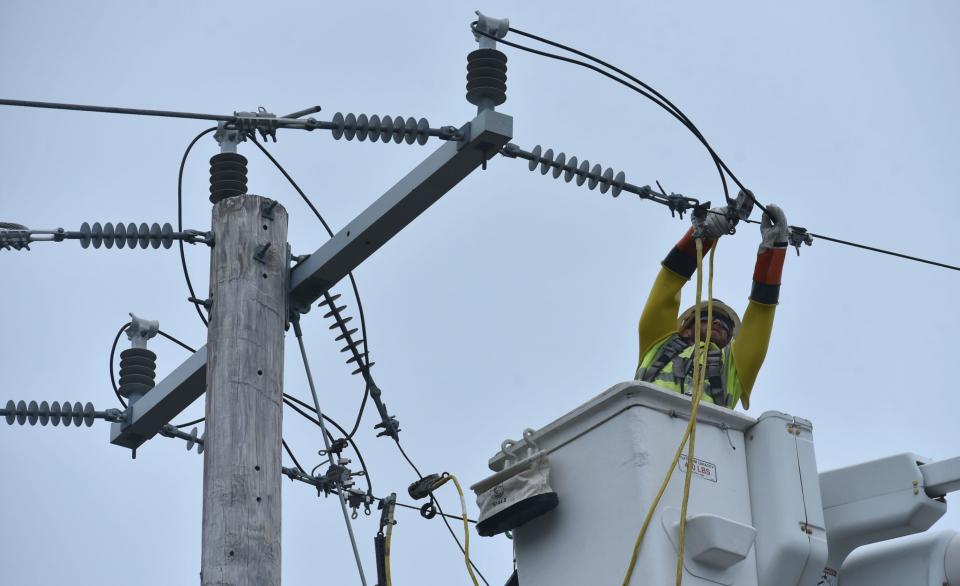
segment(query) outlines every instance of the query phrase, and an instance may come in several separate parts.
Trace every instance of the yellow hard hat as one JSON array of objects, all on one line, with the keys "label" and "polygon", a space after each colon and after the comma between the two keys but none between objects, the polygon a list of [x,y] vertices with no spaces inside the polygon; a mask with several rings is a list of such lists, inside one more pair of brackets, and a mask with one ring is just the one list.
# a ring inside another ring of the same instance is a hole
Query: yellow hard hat
[{"label": "yellow hard hat", "polygon": [[[718,299],[712,299],[712,306],[713,316],[725,318],[730,322],[731,328],[731,332],[730,339],[733,339],[738,333],[741,323],[737,313],[730,307]],[[677,327],[680,332],[692,322],[695,317],[697,306],[692,306],[683,312],[678,319]],[[702,301],[699,306],[702,320],[707,314],[708,301]]]}]

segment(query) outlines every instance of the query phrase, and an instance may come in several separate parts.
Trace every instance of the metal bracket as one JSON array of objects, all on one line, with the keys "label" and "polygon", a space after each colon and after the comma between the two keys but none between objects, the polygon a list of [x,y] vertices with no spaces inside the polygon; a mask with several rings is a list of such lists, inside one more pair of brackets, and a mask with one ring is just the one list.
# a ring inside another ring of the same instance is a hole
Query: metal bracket
[{"label": "metal bracket", "polygon": [[147,340],[156,336],[159,330],[159,322],[155,320],[147,320],[140,318],[129,312],[131,319],[131,324],[126,330],[127,337],[131,342],[132,348],[147,348]]}]

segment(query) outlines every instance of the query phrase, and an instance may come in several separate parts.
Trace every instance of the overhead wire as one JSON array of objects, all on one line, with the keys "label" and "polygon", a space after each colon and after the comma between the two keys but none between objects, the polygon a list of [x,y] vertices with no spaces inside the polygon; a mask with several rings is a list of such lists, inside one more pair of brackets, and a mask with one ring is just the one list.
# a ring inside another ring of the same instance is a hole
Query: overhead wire
[{"label": "overhead wire", "polygon": [[[477,29],[475,22],[471,26],[474,33],[494,40],[505,45],[530,53],[580,66],[598,73],[642,95],[666,111],[692,132],[708,151],[720,173],[725,198],[729,204],[731,200],[724,175],[728,175],[747,195],[762,212],[766,213],[766,208],[730,169],[728,165],[722,160],[691,120],[671,101],[648,84],[618,67],[582,51],[537,35],[511,27],[509,31],[561,49],[583,57],[610,69],[636,83],[638,87],[594,65],[575,59],[536,49],[495,37]],[[836,243],[956,271],[960,271],[960,266],[953,265],[820,234],[807,232],[812,237]],[[745,222],[759,224],[760,222],[751,220]]]},{"label": "overhead wire", "polygon": [[[437,509],[441,516],[441,519],[452,537],[463,554],[467,557],[467,550],[461,542],[452,528],[447,517],[458,518],[444,513],[439,501],[431,491],[430,495],[431,501]],[[415,472],[419,479],[423,480],[423,476],[418,468],[404,450],[398,439],[394,439],[396,444],[403,457]],[[472,559],[469,563],[486,586],[490,585]]]},{"label": "overhead wire", "polygon": [[[273,164],[278,170],[283,175],[320,222],[331,239],[334,235],[331,228],[302,188],[298,184],[283,166],[257,138],[255,134],[249,132],[248,137],[253,143]],[[369,353],[366,320],[362,302],[353,272],[349,271],[347,275],[356,301],[358,314],[360,321],[363,344],[363,358],[365,365],[369,365]],[[366,381],[364,394],[353,426],[347,437],[352,438],[358,430],[370,392],[370,384]]]},{"label": "overhead wire", "polygon": [[[183,154],[179,168],[177,190],[177,224],[179,233],[183,231],[183,176],[185,167],[189,154],[194,146],[203,136],[217,130],[217,127],[211,127],[202,131],[191,140]],[[177,240],[182,269],[184,276],[192,302],[204,326],[208,326],[208,321],[201,308],[200,303],[196,301],[197,297],[190,278],[185,257],[184,245],[182,240]]]}]

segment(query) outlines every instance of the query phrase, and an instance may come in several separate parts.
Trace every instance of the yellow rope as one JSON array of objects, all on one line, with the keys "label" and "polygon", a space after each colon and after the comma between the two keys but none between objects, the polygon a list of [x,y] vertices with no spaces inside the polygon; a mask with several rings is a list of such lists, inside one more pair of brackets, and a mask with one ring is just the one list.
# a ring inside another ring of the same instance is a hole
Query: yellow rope
[{"label": "yellow rope", "polygon": [[[694,332],[694,387],[691,398],[691,414],[677,450],[654,500],[648,510],[634,545],[631,557],[622,586],[629,586],[638,558],[640,548],[655,511],[670,481],[688,440],[694,432],[696,425],[696,413],[702,393],[702,376],[696,353],[699,346],[699,327],[695,327]],[[697,269],[696,306],[698,309],[702,298],[702,266],[703,256],[702,243],[701,239],[696,239],[697,255]],[[712,268],[713,254],[711,251],[710,298],[708,305],[708,317],[712,312]],[[691,469],[692,452],[688,457],[688,475]],[[699,308],[695,317],[699,318]],[[701,381],[697,384],[698,377]]]},{"label": "yellow rope", "polygon": [[434,487],[434,490],[445,484],[448,480],[452,480],[459,495],[462,513],[462,519],[464,527],[464,558],[468,573],[472,581],[474,586],[479,586],[479,584],[473,570],[469,555],[470,534],[468,520],[467,510],[464,492],[457,478],[453,475],[445,472],[441,479],[437,483]]},{"label": "yellow rope", "polygon": [[387,525],[385,538],[384,549],[385,580],[386,582],[385,586],[392,586],[391,570],[390,563],[390,551],[393,522]]},{"label": "yellow rope", "polygon": [[[695,341],[694,358],[694,393],[696,397],[692,400],[691,415],[691,420],[696,420],[696,414],[700,401],[706,370],[706,361],[712,333],[712,309],[713,293],[712,289],[715,247],[710,251],[709,266],[707,310],[707,333],[702,349],[699,344]],[[682,586],[683,566],[687,512],[694,462],[696,431],[695,424],[690,432],[687,462],[680,516],[680,524],[678,538],[678,550],[676,580],[676,586]],[[699,310],[700,299],[698,297],[695,315],[696,338],[700,331]],[[702,244],[697,239],[698,267],[702,262]],[[698,278],[698,294],[701,285]]]}]

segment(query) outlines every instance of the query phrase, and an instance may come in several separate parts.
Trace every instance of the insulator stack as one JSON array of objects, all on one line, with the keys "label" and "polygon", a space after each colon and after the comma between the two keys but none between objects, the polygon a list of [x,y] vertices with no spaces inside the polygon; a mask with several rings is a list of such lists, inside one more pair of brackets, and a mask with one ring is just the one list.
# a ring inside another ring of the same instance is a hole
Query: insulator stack
[{"label": "insulator stack", "polygon": [[72,425],[79,427],[84,424],[89,428],[98,416],[104,418],[105,414],[96,412],[92,403],[83,404],[79,402],[72,403],[68,402],[61,403],[56,401],[49,403],[45,400],[40,403],[31,400],[29,404],[22,400],[16,403],[11,400],[6,403],[6,407],[2,411],[7,423],[11,425],[15,422],[20,425],[27,423],[32,426],[38,423],[42,426],[50,425],[57,426],[62,423],[65,427]]},{"label": "insulator stack", "polygon": [[350,352],[351,356],[345,363],[358,367],[350,374],[354,375],[363,373],[365,379],[370,383],[369,370],[375,363],[365,363],[359,345],[366,342],[362,339],[355,341],[352,337],[358,330],[347,325],[353,318],[349,316],[344,318],[341,312],[347,307],[343,305],[337,306],[337,301],[340,297],[339,293],[332,296],[328,293],[324,293],[325,299],[318,306],[325,307],[329,310],[323,317],[334,319],[334,323],[330,326],[330,330],[340,329],[341,334],[334,339],[338,341],[343,341],[347,344],[339,352]]},{"label": "insulator stack", "polygon": [[116,245],[117,249],[126,247],[133,249],[138,246],[143,249],[150,247],[156,249],[162,246],[167,249],[172,246],[174,232],[170,223],[161,224],[155,223],[149,226],[144,222],[138,226],[134,223],[125,224],[121,223],[113,224],[108,222],[102,225],[98,222],[91,225],[85,222],[81,226],[79,233],[80,244],[84,248],[92,247],[99,249],[102,245],[109,249]]},{"label": "insulator stack", "polygon": [[500,105],[506,101],[507,57],[504,53],[496,49],[485,48],[473,51],[467,55],[467,88],[466,100],[472,104],[479,106],[485,103]]},{"label": "insulator stack", "polygon": [[564,152],[554,155],[553,149],[548,149],[544,152],[540,145],[536,145],[531,153],[528,166],[530,171],[534,171],[539,167],[541,174],[545,175],[552,170],[552,177],[559,178],[562,174],[565,182],[571,182],[576,176],[576,183],[579,187],[586,182],[589,189],[594,190],[599,184],[601,193],[605,193],[612,188],[612,196],[617,197],[621,192],[626,182],[624,171],[617,172],[614,176],[614,170],[608,167],[604,170],[599,164],[592,165],[588,160],[579,161],[575,156],[568,158]]},{"label": "insulator stack", "polygon": [[375,143],[379,140],[385,143],[392,141],[398,144],[405,141],[408,145],[416,142],[421,145],[425,144],[429,138],[430,124],[424,117],[417,120],[411,117],[405,119],[401,116],[394,117],[373,115],[369,117],[365,114],[356,115],[352,113],[345,114],[337,112],[330,123],[334,126],[330,130],[335,139],[357,140],[361,141],[368,140]]},{"label": "insulator stack", "polygon": [[129,348],[121,352],[120,365],[119,393],[128,399],[131,395],[142,396],[154,387],[156,374],[156,354],[145,348]]},{"label": "insulator stack", "polygon": [[247,159],[240,154],[227,152],[214,155],[210,160],[210,202],[214,204],[226,198],[241,195],[247,193]]}]

